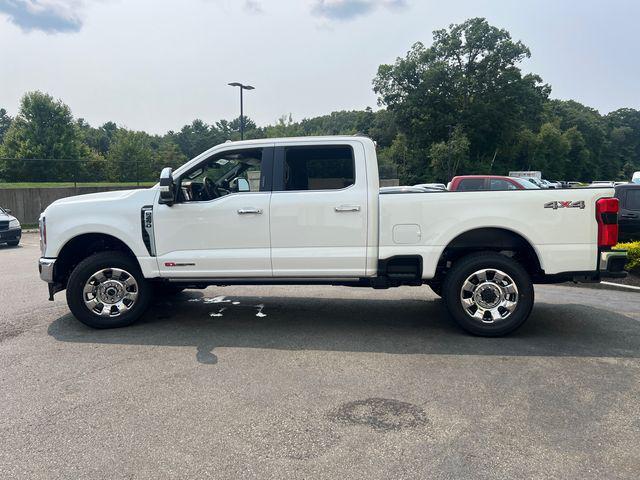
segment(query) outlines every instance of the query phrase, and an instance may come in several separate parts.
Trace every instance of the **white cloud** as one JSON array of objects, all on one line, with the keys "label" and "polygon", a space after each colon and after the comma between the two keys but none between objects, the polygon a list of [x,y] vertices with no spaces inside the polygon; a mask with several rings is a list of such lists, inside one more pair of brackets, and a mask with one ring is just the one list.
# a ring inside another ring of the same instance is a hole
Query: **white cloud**
[{"label": "white cloud", "polygon": [[24,31],[40,30],[48,33],[75,32],[79,31],[82,27],[83,22],[81,14],[84,6],[84,0],[0,0],[0,14],[4,14],[13,23]]},{"label": "white cloud", "polygon": [[311,10],[313,15],[329,20],[348,21],[370,13],[379,7],[383,7],[396,10],[407,7],[407,0],[314,0]]}]

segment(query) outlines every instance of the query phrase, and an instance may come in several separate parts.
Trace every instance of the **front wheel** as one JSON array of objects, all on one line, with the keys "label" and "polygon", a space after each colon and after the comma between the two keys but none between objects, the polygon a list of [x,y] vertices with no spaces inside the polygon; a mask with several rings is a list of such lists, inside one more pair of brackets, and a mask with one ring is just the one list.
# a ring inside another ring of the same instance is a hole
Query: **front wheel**
[{"label": "front wheel", "polygon": [[480,253],[469,255],[458,260],[447,274],[443,286],[443,293],[448,310],[458,325],[468,332],[482,336],[499,336],[507,334],[517,329],[527,320],[533,307],[534,295],[533,285],[529,275],[521,264],[510,258],[497,253]]},{"label": "front wheel", "polygon": [[148,306],[152,292],[139,267],[135,261],[123,253],[110,251],[97,253],[81,261],[73,270],[68,281],[66,293],[68,306],[75,317],[83,323],[94,328],[113,328],[126,326],[131,324],[143,315]]}]

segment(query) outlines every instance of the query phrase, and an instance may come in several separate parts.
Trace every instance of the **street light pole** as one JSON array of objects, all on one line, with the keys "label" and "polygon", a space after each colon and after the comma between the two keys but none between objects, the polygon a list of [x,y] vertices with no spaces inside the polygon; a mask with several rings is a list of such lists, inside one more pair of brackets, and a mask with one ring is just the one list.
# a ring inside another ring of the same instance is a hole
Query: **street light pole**
[{"label": "street light pole", "polygon": [[228,86],[239,87],[240,93],[240,130],[241,140],[245,139],[244,138],[244,125],[243,104],[243,90],[252,90],[256,88],[250,85],[244,85],[238,82],[233,82],[228,84]]}]

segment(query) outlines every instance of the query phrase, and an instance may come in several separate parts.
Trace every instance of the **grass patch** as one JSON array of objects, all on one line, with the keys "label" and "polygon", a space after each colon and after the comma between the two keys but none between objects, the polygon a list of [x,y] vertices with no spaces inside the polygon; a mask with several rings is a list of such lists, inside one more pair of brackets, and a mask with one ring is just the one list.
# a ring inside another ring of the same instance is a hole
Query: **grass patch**
[{"label": "grass patch", "polygon": [[[14,182],[12,183],[0,183],[0,189],[32,188],[46,188],[83,187],[138,187],[138,182],[78,182],[74,184],[74,182]],[[157,182],[140,182],[139,187],[147,187],[152,186]]]}]

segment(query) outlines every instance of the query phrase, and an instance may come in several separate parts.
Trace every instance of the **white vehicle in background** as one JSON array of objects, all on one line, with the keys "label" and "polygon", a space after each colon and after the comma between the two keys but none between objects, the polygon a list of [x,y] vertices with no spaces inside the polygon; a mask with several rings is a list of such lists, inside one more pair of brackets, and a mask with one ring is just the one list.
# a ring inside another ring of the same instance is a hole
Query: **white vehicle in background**
[{"label": "white vehicle in background", "polygon": [[640,171],[637,171],[633,173],[631,181],[633,183],[640,184]]},{"label": "white vehicle in background", "polygon": [[542,172],[540,171],[510,171],[508,176],[512,177],[529,178],[534,178],[539,180],[542,179]]},{"label": "white vehicle in background", "polygon": [[533,177],[521,177],[523,178],[536,186],[541,189],[547,189],[548,187],[543,182],[543,181],[537,178]]},{"label": "white vehicle in background", "polygon": [[362,136],[335,136],[251,140],[218,144],[174,171],[165,167],[157,185],[148,189],[106,192],[65,198],[52,203],[40,217],[41,246],[40,277],[48,283],[50,297],[65,288],[68,306],[77,319],[94,328],[123,327],[140,319],[158,291],[166,295],[188,288],[203,288],[211,285],[282,284],[321,284],[384,289],[392,287],[429,285],[436,294],[441,295],[453,319],[470,333],[487,336],[503,335],[516,329],[529,317],[534,301],[533,284],[573,281],[597,282],[606,277],[625,275],[626,252],[613,251],[618,231],[617,218],[618,204],[613,188],[564,190],[461,191],[454,192],[410,186],[380,194],[375,142]]},{"label": "white vehicle in background", "polygon": [[615,186],[615,182],[613,181],[594,181],[588,186],[591,187],[613,187]]}]

